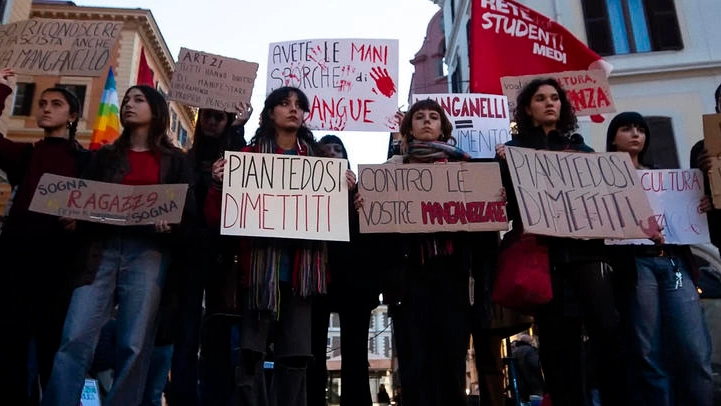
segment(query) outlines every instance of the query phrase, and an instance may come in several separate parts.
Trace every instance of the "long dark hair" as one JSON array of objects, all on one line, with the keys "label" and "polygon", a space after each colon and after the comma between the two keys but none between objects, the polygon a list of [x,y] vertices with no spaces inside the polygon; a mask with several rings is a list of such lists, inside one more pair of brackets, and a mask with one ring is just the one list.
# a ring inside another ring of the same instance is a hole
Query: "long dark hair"
[{"label": "long dark hair", "polygon": [[573,107],[568,99],[566,92],[554,78],[539,78],[527,83],[518,95],[514,115],[514,119],[520,134],[526,133],[534,128],[533,118],[525,110],[530,106],[533,96],[542,85],[549,85],[554,87],[558,94],[561,105],[558,122],[556,124],[556,130],[563,135],[570,135],[578,128],[577,119]]},{"label": "long dark hair", "polygon": [[[273,122],[270,117],[270,115],[275,107],[279,105],[293,94],[297,97],[301,108],[305,113],[309,112],[309,101],[306,95],[299,88],[286,86],[277,89],[270,93],[265,100],[263,109],[260,116],[260,125],[256,131],[250,142],[251,146],[261,147],[265,145],[276,145],[275,140],[277,133]],[[310,129],[303,122],[297,132],[298,141],[304,143],[308,148],[308,155],[314,155],[314,152],[317,148],[317,143]]]},{"label": "long dark hair", "polygon": [[65,88],[61,87],[53,87],[43,90],[41,95],[52,92],[60,93],[69,105],[69,114],[76,114],[75,120],[66,122],[66,127],[68,131],[68,136],[69,140],[74,141],[76,137],[77,128],[79,120],[80,103],[78,97],[72,92]]},{"label": "long dark hair", "polygon": [[172,142],[169,137],[168,132],[170,121],[170,116],[167,102],[163,95],[152,87],[145,85],[136,85],[127,89],[120,107],[121,115],[120,119],[123,126],[123,131],[113,144],[119,150],[124,151],[130,148],[130,136],[132,128],[129,128],[124,121],[122,111],[127,102],[126,98],[129,92],[133,89],[137,89],[142,92],[151,109],[151,122],[149,136],[149,147],[152,151],[157,152],[169,150],[178,148]]}]

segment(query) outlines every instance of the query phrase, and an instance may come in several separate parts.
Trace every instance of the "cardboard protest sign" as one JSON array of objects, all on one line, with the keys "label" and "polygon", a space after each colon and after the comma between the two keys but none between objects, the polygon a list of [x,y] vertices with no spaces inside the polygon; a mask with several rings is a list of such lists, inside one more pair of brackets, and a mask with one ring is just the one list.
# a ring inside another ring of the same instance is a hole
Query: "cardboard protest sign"
[{"label": "cardboard protest sign", "polygon": [[230,112],[236,112],[235,106],[240,102],[250,103],[254,83],[257,76],[258,64],[208,53],[181,48],[176,66],[168,93],[168,98],[185,104],[202,108],[208,108]]},{"label": "cardboard protest sign", "polygon": [[704,140],[704,147],[712,158],[712,163],[709,175],[712,201],[715,209],[721,209],[721,114],[708,114],[703,116]]},{"label": "cardboard protest sign", "polygon": [[495,145],[504,143],[510,140],[511,136],[510,129],[510,117],[507,98],[503,96],[487,94],[465,94],[414,94],[411,99],[412,103],[429,98],[439,103],[453,125],[453,135],[457,142],[457,146],[475,158],[493,158],[495,154]]},{"label": "cardboard protest sign", "polygon": [[314,39],[272,43],[269,49],[267,93],[284,86],[293,86],[301,89],[309,98],[311,108],[305,120],[309,128],[339,131],[397,131],[397,123],[394,117],[398,104],[398,41],[383,39]]},{"label": "cardboard protest sign", "polygon": [[536,234],[563,237],[586,238],[646,238],[649,234],[650,225],[655,219],[649,203],[628,153],[617,152],[599,153],[558,152],[506,146],[506,160],[512,180],[521,218],[525,231]]},{"label": "cardboard protest sign", "polygon": [[460,162],[443,164],[401,164],[359,165],[358,190],[364,201],[359,214],[361,233],[429,233],[443,231],[487,231],[508,230],[505,202],[501,197],[502,185],[498,163],[478,163]]},{"label": "cardboard protest sign", "polygon": [[[706,213],[702,213],[698,210],[701,199],[704,194],[703,179],[702,173],[697,169],[686,170],[676,169],[666,170],[639,170],[638,173],[642,187],[648,197],[651,207],[664,236],[665,242],[669,244],[701,244],[710,242],[707,218]],[[612,240],[606,242],[610,244],[654,244],[650,239],[632,239],[628,240]]]},{"label": "cardboard protest sign", "polygon": [[228,235],[293,238],[315,240],[349,241],[348,204],[348,190],[346,180],[347,160],[290,155],[225,152],[226,163],[223,183],[220,234]]},{"label": "cardboard protest sign", "polygon": [[118,225],[136,225],[153,224],[157,221],[164,220],[172,224],[181,222],[188,184],[165,184],[133,186],[74,178],[46,173],[41,178],[30,205],[29,210],[36,212],[88,221]]},{"label": "cardboard protest sign", "polygon": [[501,78],[503,93],[508,97],[510,110],[514,112],[518,95],[525,85],[531,81],[540,77],[554,77],[566,92],[569,101],[573,106],[577,115],[592,115],[615,112],[616,110],[612,96],[609,82],[605,72],[599,69],[589,70],[569,71],[539,75],[507,76]]},{"label": "cardboard protest sign", "polygon": [[99,76],[105,74],[107,66],[112,58],[112,53],[121,34],[122,22],[116,21],[75,20],[63,19],[45,19],[37,18],[4,25],[0,25],[0,66],[12,68],[18,73],[33,75]]}]

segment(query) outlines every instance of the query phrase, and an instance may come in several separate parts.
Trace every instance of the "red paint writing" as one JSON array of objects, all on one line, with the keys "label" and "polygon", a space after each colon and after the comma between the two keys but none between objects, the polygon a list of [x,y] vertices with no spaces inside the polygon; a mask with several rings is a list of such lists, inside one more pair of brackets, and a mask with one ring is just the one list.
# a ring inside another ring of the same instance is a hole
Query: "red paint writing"
[{"label": "red paint writing", "polygon": [[332,98],[326,100],[315,95],[311,104],[308,116],[307,121],[313,122],[314,120],[322,122],[330,122],[333,117],[342,117],[349,118],[356,122],[361,121],[364,123],[374,123],[369,117],[371,110],[371,104],[375,101],[367,99],[355,99],[342,97],[338,99]]},{"label": "red paint writing", "polygon": [[379,63],[384,65],[388,65],[388,46],[386,45],[373,46],[369,44],[351,44],[351,60],[354,61],[368,62],[376,64]]},{"label": "red paint writing", "polygon": [[100,210],[117,213],[123,213],[137,210],[143,208],[149,208],[154,206],[158,200],[158,193],[154,192],[143,194],[124,196],[113,195],[105,193],[101,194],[92,193],[85,196],[81,190],[73,190],[69,193],[66,207],[70,209],[95,210]]},{"label": "red paint writing", "polygon": [[601,108],[609,106],[611,103],[608,96],[602,87],[587,87],[589,88],[577,89],[571,89],[567,90],[567,93],[569,100],[577,111],[585,109]]},{"label": "red paint writing", "polygon": [[423,224],[456,224],[460,222],[461,224],[474,223],[499,222],[503,223],[507,222],[505,211],[505,202],[501,201],[497,202],[471,202],[452,201],[443,203],[435,202],[422,202],[421,205],[422,218]]}]

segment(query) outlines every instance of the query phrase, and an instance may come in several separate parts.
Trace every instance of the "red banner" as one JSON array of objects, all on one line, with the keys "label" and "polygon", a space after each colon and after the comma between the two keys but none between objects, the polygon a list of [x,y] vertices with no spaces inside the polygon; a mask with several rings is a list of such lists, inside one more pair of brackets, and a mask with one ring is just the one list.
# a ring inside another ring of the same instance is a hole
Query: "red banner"
[{"label": "red banner", "polygon": [[603,69],[608,75],[612,67],[592,50],[561,25],[523,5],[511,0],[473,0],[472,6],[470,47],[470,91],[476,93],[503,94],[500,77],[548,74],[558,72]]}]

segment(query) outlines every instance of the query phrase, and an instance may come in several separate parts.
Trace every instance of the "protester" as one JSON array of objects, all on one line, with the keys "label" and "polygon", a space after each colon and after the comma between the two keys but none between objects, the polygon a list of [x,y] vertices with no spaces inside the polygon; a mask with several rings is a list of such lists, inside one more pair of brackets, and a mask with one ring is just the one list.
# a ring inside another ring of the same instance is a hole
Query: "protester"
[{"label": "protester", "polygon": [[[663,235],[659,233],[653,237],[655,245],[613,246],[612,254],[614,269],[620,272],[626,282],[623,291],[627,295],[623,300],[628,316],[633,396],[635,404],[660,405],[685,404],[702,406],[713,404],[713,380],[711,366],[711,342],[692,271],[696,266],[689,246],[665,244]],[[622,112],[614,117],[608,126],[606,146],[607,151],[620,151],[629,153],[636,169],[650,169],[644,166],[644,154],[648,149],[651,139],[649,126],[641,114],[634,112]],[[709,198],[705,196],[700,202],[699,211],[708,211],[712,208]]]},{"label": "protester", "polygon": [[[85,375],[90,367],[101,331],[117,302],[117,346],[115,372],[112,388],[104,402],[106,406],[139,404],[144,388],[157,327],[156,322],[164,283],[174,249],[184,249],[174,245],[183,235],[183,223],[171,226],[165,221],[156,221],[153,225],[125,226],[96,223],[83,223],[78,225],[87,238],[82,274],[74,291],[64,326],[61,346],[56,356],[50,381],[42,400],[42,406],[65,406],[78,404],[82,393]],[[169,113],[167,102],[159,92],[149,86],[139,85],[130,87],[125,94],[120,107],[120,115],[123,131],[117,140],[97,151],[85,175],[91,180],[130,185],[189,184],[191,177],[184,153],[173,145],[168,135]],[[184,204],[184,222],[192,216],[194,205],[193,189],[191,183]]]},{"label": "protester", "polygon": [[[451,233],[438,232],[421,234],[375,234],[376,245],[371,255],[384,274],[383,295],[392,311],[396,350],[398,355],[401,385],[405,403],[412,405],[462,405],[466,404],[465,383],[466,358],[470,332],[467,320],[470,308],[469,287],[471,276],[476,276],[487,257],[479,238],[489,233]],[[403,155],[392,157],[388,163],[402,164],[411,163],[438,163],[468,160],[470,155],[455,147],[451,124],[440,105],[432,100],[428,99],[415,102],[404,117],[400,127]],[[363,199],[361,195],[355,200],[362,211]]]},{"label": "protester", "polygon": [[380,384],[379,386],[379,390],[377,396],[377,403],[382,406],[386,406],[390,404],[390,399],[389,395],[386,390],[384,384]]},{"label": "protester", "polygon": [[[33,342],[40,384],[45,387],[52,368],[53,357],[59,346],[63,323],[72,290],[72,264],[77,243],[73,231],[74,223],[70,220],[30,211],[29,206],[41,177],[47,173],[72,177],[78,177],[89,157],[89,153],[75,139],[80,105],[76,96],[64,88],[48,88],[41,93],[37,107],[37,125],[43,129],[43,138],[35,143],[11,141],[0,134],[0,169],[6,173],[10,183],[15,190],[13,203],[4,222],[0,242],[0,256],[3,260],[4,278],[0,304],[6,329],[2,336],[2,347],[8,350],[2,364],[3,378],[0,382],[0,391],[3,395],[3,403],[22,405],[28,404],[28,374],[29,350]],[[0,115],[4,107],[4,102],[12,90],[10,80],[15,74],[10,68],[0,69]],[[32,376],[30,391],[37,392],[37,378]]]},{"label": "protester", "polygon": [[[706,193],[710,196],[711,190],[710,185],[709,174],[713,158],[705,147],[704,139],[700,139],[692,148],[690,154],[690,167],[699,169],[703,172],[704,178],[704,185]],[[717,248],[721,248],[721,210],[710,210],[707,214],[707,216],[711,241]],[[716,89],[714,95],[716,113],[721,113],[721,83]]]},{"label": "protester", "polygon": [[[234,388],[234,372],[231,349],[232,330],[237,328],[237,317],[242,306],[241,299],[236,295],[239,283],[235,270],[233,253],[229,250],[227,237],[220,236],[217,228],[209,227],[201,212],[194,227],[192,249],[185,253],[179,285],[179,306],[180,326],[175,342],[171,369],[172,377],[169,399],[173,406],[230,405]],[[205,108],[200,108],[192,146],[188,153],[189,164],[194,172],[196,207],[203,208],[208,191],[212,184],[211,164],[224,155],[225,150],[237,151],[245,147],[244,126],[252,112],[252,106],[239,104],[234,113]],[[205,311],[203,316],[203,300],[205,296]],[[219,317],[226,314],[232,317]],[[200,361],[198,354],[200,347]]]},{"label": "protester", "polygon": [[[580,368],[582,331],[584,326],[591,338],[598,367],[598,376],[603,404],[624,405],[628,400],[626,373],[618,314],[615,305],[606,252],[603,239],[585,240],[556,237],[547,237],[540,240],[548,246],[549,251],[553,299],[537,311],[536,319],[539,329],[540,354],[546,385],[554,406],[581,405],[585,400],[583,374]],[[523,226],[506,159],[506,146],[511,146],[558,151],[594,152],[584,142],[582,136],[574,132],[577,128],[577,120],[565,92],[554,78],[540,78],[529,82],[518,95],[514,118],[519,132],[511,141],[496,147],[509,203],[507,207],[508,215],[515,230],[522,230]]]},{"label": "protester", "polygon": [[[242,320],[240,334],[241,364],[238,370],[239,403],[246,405],[265,405],[267,401],[263,365],[268,339],[273,341],[274,366],[270,391],[270,405],[307,405],[307,369],[311,361],[311,295],[327,293],[327,245],[322,241],[275,238],[239,238],[239,263],[248,287],[246,292],[248,307]],[[250,143],[243,151],[270,154],[318,156],[320,151],[311,131],[304,125],[304,118],[309,109],[308,99],[301,90],[293,87],[282,87],[271,92],[266,98],[260,119],[261,123]],[[205,205],[205,214],[209,224],[217,228],[220,223],[221,203],[221,187],[226,159],[220,159],[213,164],[212,172],[215,186],[209,190]]]},{"label": "protester", "polygon": [[[328,242],[328,265],[329,277],[328,294],[314,297],[312,307],[312,323],[311,340],[313,359],[308,378],[308,402],[310,406],[325,405],[327,379],[326,356],[328,351],[327,342],[330,313],[335,312],[339,314],[341,338],[341,405],[363,405],[368,406],[372,404],[369,376],[368,351],[368,334],[371,312],[379,304],[380,284],[380,275],[366,262],[369,235],[359,234],[358,214],[352,209],[355,193],[354,187],[349,193],[349,214],[350,242]],[[348,155],[342,140],[334,135],[326,135],[318,142],[328,157],[348,159]],[[349,184],[355,184],[355,175],[348,169]]]},{"label": "protester", "polygon": [[516,373],[517,383],[519,393],[522,404],[530,404],[531,396],[542,396],[544,392],[543,387],[543,378],[537,349],[534,345],[533,338],[529,335],[524,333],[520,335],[519,339],[513,342],[512,355]]}]

